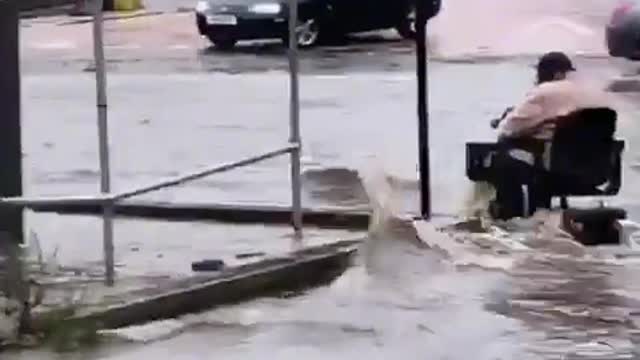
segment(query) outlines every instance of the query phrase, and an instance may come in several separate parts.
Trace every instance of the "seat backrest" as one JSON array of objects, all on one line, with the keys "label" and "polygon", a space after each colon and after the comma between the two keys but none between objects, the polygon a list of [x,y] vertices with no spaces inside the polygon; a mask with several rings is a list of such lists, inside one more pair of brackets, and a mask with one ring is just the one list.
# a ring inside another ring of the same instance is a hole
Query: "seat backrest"
[{"label": "seat backrest", "polygon": [[614,152],[614,135],[616,128],[617,112],[609,108],[591,108],[577,111],[564,118],[558,120],[551,147],[551,156],[550,173],[569,179],[577,185],[594,187],[605,183],[611,176],[615,168],[613,152]]}]

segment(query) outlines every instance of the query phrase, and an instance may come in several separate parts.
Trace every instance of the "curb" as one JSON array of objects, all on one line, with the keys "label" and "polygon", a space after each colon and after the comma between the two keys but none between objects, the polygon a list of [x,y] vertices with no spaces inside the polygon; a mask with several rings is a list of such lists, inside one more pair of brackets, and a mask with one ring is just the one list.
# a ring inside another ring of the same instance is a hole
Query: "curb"
[{"label": "curb", "polygon": [[[107,13],[103,18],[104,22],[111,21],[124,20],[136,18],[162,15],[165,13],[161,11],[141,11],[143,12],[125,13],[121,14],[117,13]],[[57,25],[64,26],[84,24],[93,22],[93,16],[84,16],[79,19],[62,22]]]},{"label": "curb", "polygon": [[[289,225],[291,221],[292,211],[290,207],[274,206],[257,206],[243,205],[171,203],[151,202],[131,202],[114,204],[115,216],[148,219],[158,219],[174,221],[210,221],[230,223],[256,223]],[[303,209],[303,224],[326,228],[365,230],[369,228],[370,212],[362,211],[352,211],[336,209]],[[53,204],[51,205],[41,205],[31,209],[36,212],[49,212],[70,215],[87,215],[102,216],[102,208],[98,205],[70,204]]]},{"label": "curb", "polygon": [[333,244],[313,247],[292,253],[288,256],[264,260],[253,264],[228,269],[216,275],[195,277],[179,280],[169,286],[169,290],[161,291],[124,304],[108,306],[103,309],[85,313],[81,310],[72,315],[64,310],[44,314],[34,320],[34,329],[49,334],[55,328],[60,326],[60,318],[63,313],[61,322],[71,326],[88,326],[99,329],[111,329],[145,323],[152,321],[172,318],[182,315],[202,311],[219,306],[289,291],[298,291],[329,283],[344,272],[351,264],[351,259],[362,240],[345,240]]}]

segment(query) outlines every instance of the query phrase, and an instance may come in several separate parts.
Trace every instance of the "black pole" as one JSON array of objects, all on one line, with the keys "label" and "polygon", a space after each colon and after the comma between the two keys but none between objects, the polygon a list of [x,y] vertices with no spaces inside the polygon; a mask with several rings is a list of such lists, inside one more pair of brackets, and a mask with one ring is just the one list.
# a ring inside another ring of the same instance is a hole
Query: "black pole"
[{"label": "black pole", "polygon": [[[19,55],[19,0],[0,0],[0,197],[7,197],[22,196],[21,136],[20,117],[20,78]],[[23,211],[19,208],[0,207],[0,234],[10,236],[15,240],[23,241]],[[3,235],[0,242],[7,238]]]},{"label": "black pole", "polygon": [[426,26],[429,15],[429,3],[425,0],[418,0],[416,3],[416,49],[418,92],[418,121],[419,155],[420,190],[421,204],[421,214],[424,219],[430,219],[431,215],[430,174],[429,147],[429,132],[428,123],[429,119],[428,110],[428,93],[426,31]]}]

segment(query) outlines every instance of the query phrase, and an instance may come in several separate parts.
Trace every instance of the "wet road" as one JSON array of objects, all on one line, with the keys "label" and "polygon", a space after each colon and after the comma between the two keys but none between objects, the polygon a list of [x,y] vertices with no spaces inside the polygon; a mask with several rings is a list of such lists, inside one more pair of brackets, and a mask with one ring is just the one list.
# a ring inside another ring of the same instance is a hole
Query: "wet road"
[{"label": "wet road", "polygon": [[[508,271],[489,271],[485,263],[460,269],[437,253],[415,246],[414,233],[405,226],[372,234],[353,268],[332,285],[295,298],[267,299],[153,325],[163,335],[152,335],[148,329],[132,330],[134,341],[119,340],[94,352],[74,354],[75,358],[134,359],[146,357],[185,359],[231,358],[250,359],[337,358],[468,359],[555,359],[566,358],[601,359],[634,358],[636,335],[637,262],[575,258],[549,259],[549,249],[530,244],[533,254]],[[110,60],[109,93],[115,188],[122,189],[208,164],[225,161],[279,145],[287,139],[287,80],[284,50],[272,43],[248,43],[232,53],[217,52],[196,36],[192,13],[167,13],[160,15],[107,22],[107,52]],[[494,138],[486,121],[520,98],[531,85],[533,56],[552,47],[573,53],[582,74],[600,86],[635,66],[604,56],[602,29],[611,1],[485,1],[447,1],[445,11],[430,30],[434,61],[431,66],[432,150],[434,209],[448,221],[459,211],[466,194],[463,144],[467,141]],[[302,118],[305,205],[314,206],[366,207],[368,201],[359,179],[381,171],[407,181],[402,209],[415,211],[416,141],[414,62],[411,44],[398,39],[391,31],[351,37],[347,42],[302,53]],[[94,96],[89,24],[69,24],[69,18],[51,17],[23,21],[25,184],[30,195],[96,191],[98,185]],[[119,221],[117,227],[117,256],[123,274],[158,273],[187,273],[190,260],[205,253],[231,257],[237,251],[253,250],[281,251],[289,246],[289,229]],[[287,160],[283,158],[150,196],[156,200],[199,202],[288,203]],[[99,223],[96,219],[29,214],[29,226],[37,231],[47,253],[57,247],[60,263],[94,266],[102,255],[97,239]],[[611,202],[628,207],[631,218],[640,218],[636,172],[632,169],[638,159],[635,145],[640,139],[635,98],[619,97],[620,133],[628,142],[622,193]],[[310,244],[358,234],[314,231],[307,240]],[[13,359],[51,358],[52,354],[28,352],[9,356]],[[162,10],[172,9],[166,2],[157,6]],[[277,240],[265,244],[266,236]]]}]

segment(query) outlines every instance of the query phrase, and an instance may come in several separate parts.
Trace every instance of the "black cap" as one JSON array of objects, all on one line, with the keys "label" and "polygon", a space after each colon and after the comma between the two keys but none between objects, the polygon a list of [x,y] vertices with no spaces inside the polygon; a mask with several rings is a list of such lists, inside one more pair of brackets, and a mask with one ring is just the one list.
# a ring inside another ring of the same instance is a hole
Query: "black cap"
[{"label": "black cap", "polygon": [[539,60],[537,67],[538,71],[551,72],[567,72],[576,70],[572,63],[570,59],[565,53],[561,52],[549,52],[542,56]]}]

